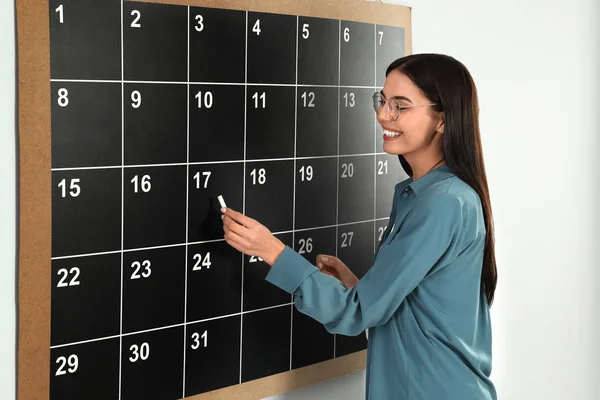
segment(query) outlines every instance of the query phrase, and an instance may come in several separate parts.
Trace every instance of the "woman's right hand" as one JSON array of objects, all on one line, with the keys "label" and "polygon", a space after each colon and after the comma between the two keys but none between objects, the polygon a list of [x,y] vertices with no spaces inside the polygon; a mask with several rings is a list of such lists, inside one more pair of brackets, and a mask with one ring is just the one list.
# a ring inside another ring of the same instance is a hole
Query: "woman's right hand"
[{"label": "woman's right hand", "polygon": [[346,288],[350,288],[356,285],[359,280],[345,264],[336,257],[330,255],[318,254],[316,260],[316,266],[324,273],[333,276],[342,282]]}]

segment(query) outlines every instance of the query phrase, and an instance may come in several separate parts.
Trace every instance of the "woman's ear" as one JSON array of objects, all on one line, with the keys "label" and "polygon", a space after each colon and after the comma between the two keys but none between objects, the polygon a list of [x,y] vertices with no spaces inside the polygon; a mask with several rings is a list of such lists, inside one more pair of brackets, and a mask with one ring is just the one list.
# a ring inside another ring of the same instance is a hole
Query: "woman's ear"
[{"label": "woman's ear", "polygon": [[444,126],[445,128],[444,119],[444,113],[440,113],[439,121],[438,122],[436,126],[436,133],[440,133],[440,134],[444,132]]}]

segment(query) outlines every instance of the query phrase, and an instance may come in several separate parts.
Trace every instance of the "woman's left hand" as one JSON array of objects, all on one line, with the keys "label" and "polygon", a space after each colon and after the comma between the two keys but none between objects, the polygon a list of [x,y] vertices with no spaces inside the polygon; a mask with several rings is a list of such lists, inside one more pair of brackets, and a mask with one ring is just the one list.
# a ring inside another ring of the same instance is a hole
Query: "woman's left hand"
[{"label": "woman's left hand", "polygon": [[223,220],[224,237],[227,243],[239,251],[251,256],[256,256],[261,258],[268,264],[272,266],[285,247],[283,243],[272,235],[269,229],[257,221],[229,208],[224,211]]}]

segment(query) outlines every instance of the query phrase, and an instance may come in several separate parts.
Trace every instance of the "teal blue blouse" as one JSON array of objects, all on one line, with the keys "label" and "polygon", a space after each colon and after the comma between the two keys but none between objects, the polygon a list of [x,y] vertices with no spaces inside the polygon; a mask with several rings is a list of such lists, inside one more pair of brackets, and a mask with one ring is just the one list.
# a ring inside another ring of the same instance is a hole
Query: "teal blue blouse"
[{"label": "teal blue blouse", "polygon": [[338,280],[322,272],[287,245],[264,279],[294,295],[295,308],[320,322],[331,333],[352,336],[363,334],[368,328],[368,340],[366,374],[366,400],[497,400],[495,387],[489,378],[492,364],[492,336],[489,307],[480,282],[485,238],[485,228],[481,204],[477,193],[456,176],[446,164],[413,181],[409,178],[397,184],[388,228],[375,254],[372,266],[354,287],[348,289]]}]

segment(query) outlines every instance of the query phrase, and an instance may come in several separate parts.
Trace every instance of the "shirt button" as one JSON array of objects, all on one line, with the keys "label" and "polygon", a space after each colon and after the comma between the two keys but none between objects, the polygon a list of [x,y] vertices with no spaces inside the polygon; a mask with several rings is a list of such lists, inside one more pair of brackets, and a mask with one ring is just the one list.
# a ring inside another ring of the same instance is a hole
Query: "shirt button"
[{"label": "shirt button", "polygon": [[403,195],[403,197],[406,197],[404,198],[408,197],[408,193],[406,192],[404,192]]}]

